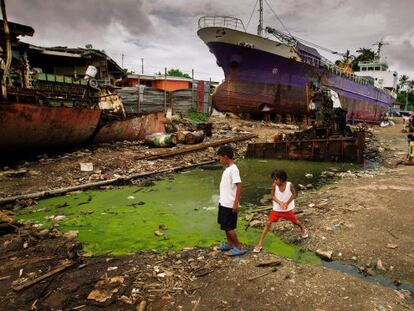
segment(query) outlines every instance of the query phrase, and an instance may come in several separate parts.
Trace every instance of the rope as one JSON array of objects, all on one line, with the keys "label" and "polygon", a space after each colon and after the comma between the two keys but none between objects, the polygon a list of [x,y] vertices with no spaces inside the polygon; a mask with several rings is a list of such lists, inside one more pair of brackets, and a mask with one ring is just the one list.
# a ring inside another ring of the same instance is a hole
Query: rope
[{"label": "rope", "polygon": [[274,15],[280,23],[284,29],[290,36],[294,37],[289,31],[282,21],[278,16],[270,5],[267,0],[265,0],[266,3]]}]

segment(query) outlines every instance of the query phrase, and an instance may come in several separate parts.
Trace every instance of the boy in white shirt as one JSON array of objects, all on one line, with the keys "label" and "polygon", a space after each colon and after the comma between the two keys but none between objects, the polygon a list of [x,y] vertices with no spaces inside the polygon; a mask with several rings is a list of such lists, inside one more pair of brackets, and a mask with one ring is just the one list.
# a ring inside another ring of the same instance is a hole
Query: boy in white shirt
[{"label": "boy in white shirt", "polygon": [[239,241],[235,230],[237,226],[237,217],[239,209],[239,205],[241,190],[241,181],[239,171],[233,160],[233,149],[229,146],[225,145],[220,147],[217,152],[219,162],[226,167],[223,173],[220,185],[220,195],[218,215],[218,223],[220,224],[221,230],[225,230],[227,241],[220,244],[219,249],[223,251],[229,251],[228,255],[233,256],[237,256],[245,254],[247,251],[242,249],[242,245]]}]

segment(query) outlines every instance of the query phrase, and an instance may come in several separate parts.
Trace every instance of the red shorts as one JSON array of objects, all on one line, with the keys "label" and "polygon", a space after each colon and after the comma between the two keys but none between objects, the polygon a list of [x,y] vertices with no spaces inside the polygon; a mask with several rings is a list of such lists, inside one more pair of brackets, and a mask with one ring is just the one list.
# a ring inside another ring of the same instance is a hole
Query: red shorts
[{"label": "red shorts", "polygon": [[298,221],[293,211],[293,210],[288,211],[284,212],[280,212],[272,210],[270,214],[269,215],[269,219],[268,217],[269,222],[276,222],[281,218],[283,218],[290,221],[294,223],[297,223]]}]

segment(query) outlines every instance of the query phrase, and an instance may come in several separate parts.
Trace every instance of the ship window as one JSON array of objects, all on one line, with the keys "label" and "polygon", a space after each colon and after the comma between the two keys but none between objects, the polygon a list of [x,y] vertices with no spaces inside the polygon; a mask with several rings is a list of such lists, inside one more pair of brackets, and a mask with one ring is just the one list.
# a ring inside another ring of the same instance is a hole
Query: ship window
[{"label": "ship window", "polygon": [[380,69],[381,71],[380,67],[375,67],[375,70],[379,71]]},{"label": "ship window", "polygon": [[372,71],[373,69],[373,67],[369,67],[368,70]]},{"label": "ship window", "polygon": [[366,67],[362,67],[362,71],[366,71],[368,69]]}]

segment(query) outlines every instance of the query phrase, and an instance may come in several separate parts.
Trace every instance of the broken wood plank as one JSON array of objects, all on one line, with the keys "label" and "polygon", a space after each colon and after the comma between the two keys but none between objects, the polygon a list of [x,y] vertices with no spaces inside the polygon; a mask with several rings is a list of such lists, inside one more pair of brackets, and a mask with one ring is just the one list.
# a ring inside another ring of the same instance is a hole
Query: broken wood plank
[{"label": "broken wood plank", "polygon": [[197,277],[202,277],[207,275],[215,271],[213,270],[215,269],[211,269],[201,268],[199,269],[195,271],[194,270],[194,275]]},{"label": "broken wood plank", "polygon": [[259,208],[250,210],[247,212],[252,213],[256,213],[266,211],[273,209],[273,206],[267,206],[265,207]]},{"label": "broken wood plank", "polygon": [[259,263],[254,266],[259,267],[267,267],[274,266],[272,267],[279,266],[283,263],[282,262],[280,259],[269,259],[271,260],[264,261]]},{"label": "broken wood plank", "polygon": [[13,202],[19,200],[26,199],[43,198],[55,196],[74,191],[83,190],[91,188],[95,188],[119,182],[124,181],[145,177],[153,175],[178,171],[190,168],[204,165],[209,164],[216,163],[216,160],[210,160],[193,164],[176,167],[163,170],[141,173],[134,174],[106,180],[102,181],[84,184],[68,187],[55,189],[47,191],[43,191],[34,193],[20,195],[8,197],[0,199],[0,205]]},{"label": "broken wood plank", "polygon": [[248,278],[247,280],[250,281],[254,280],[267,275],[277,271],[277,268],[274,268],[271,270],[258,275]]},{"label": "broken wood plank", "polygon": [[217,140],[199,144],[188,147],[185,147],[170,151],[163,151],[159,153],[142,156],[138,156],[133,159],[137,160],[141,160],[145,159],[148,160],[169,157],[190,152],[204,149],[229,143],[234,142],[240,141],[247,140],[257,137],[257,135],[253,134],[244,135]]},{"label": "broken wood plank", "polygon": [[35,284],[52,276],[67,269],[68,268],[74,265],[74,262],[65,262],[59,267],[39,277],[29,281],[21,285],[16,286],[12,286],[12,289],[18,292],[23,290]]}]

